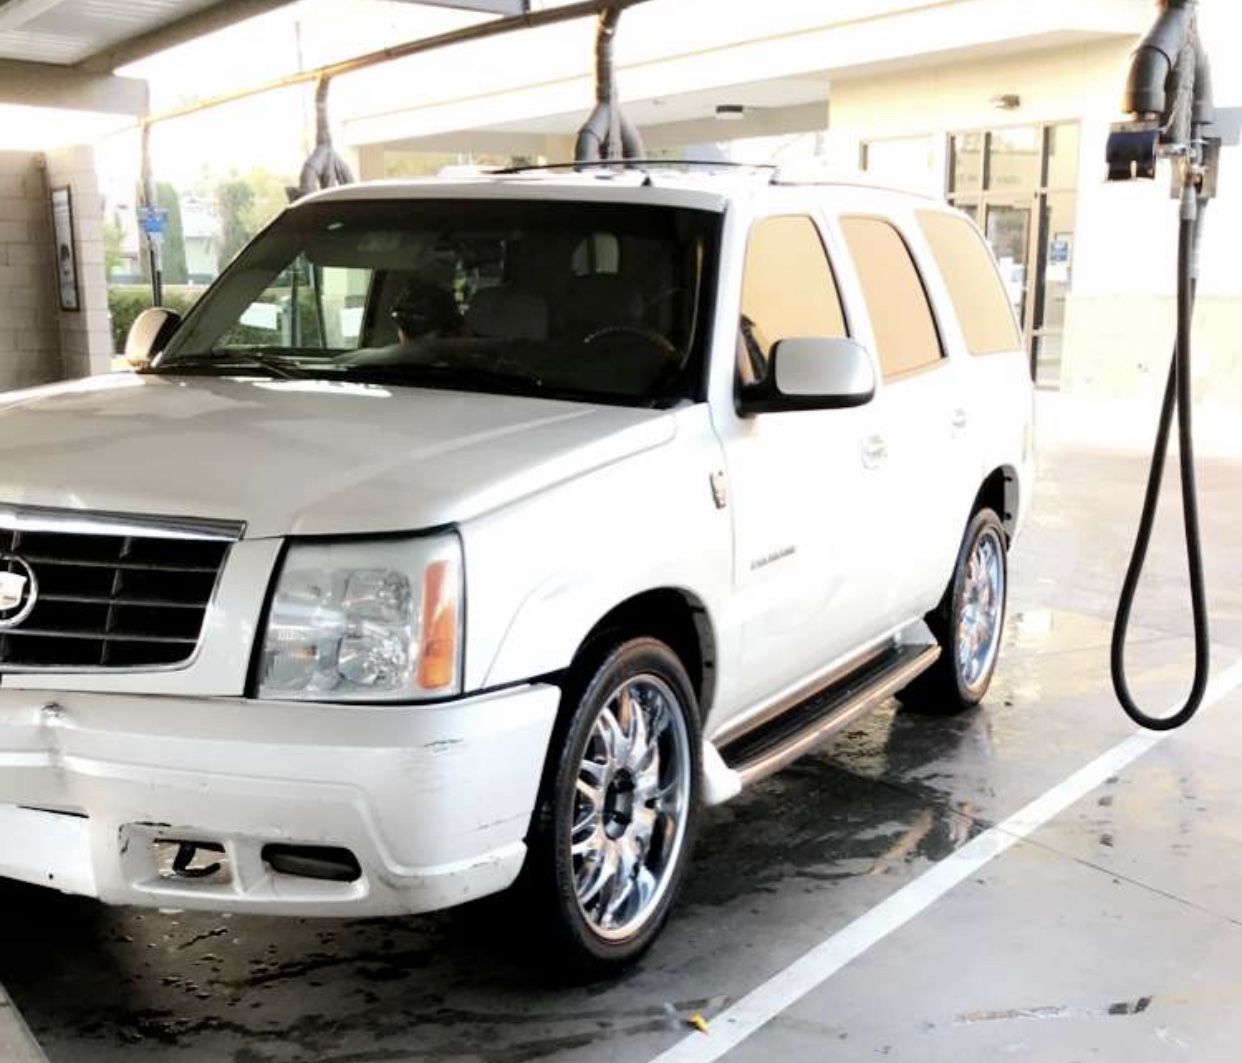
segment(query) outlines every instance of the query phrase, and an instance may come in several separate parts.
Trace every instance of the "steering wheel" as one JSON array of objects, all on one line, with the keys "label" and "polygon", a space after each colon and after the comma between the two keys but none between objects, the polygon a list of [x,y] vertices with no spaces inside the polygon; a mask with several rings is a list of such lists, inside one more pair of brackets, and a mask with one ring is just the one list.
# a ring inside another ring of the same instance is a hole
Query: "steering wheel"
[{"label": "steering wheel", "polygon": [[668,338],[656,331],[638,326],[614,325],[603,327],[585,337],[583,342],[588,345],[615,335],[629,335],[636,336],[659,348],[666,355],[670,357],[680,357],[680,351]]}]

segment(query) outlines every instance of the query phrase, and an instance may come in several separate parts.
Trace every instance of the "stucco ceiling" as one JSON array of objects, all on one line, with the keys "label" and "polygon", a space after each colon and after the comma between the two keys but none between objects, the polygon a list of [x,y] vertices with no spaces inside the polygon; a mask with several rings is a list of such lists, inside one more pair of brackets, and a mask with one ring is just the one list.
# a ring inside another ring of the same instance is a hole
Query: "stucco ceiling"
[{"label": "stucco ceiling", "polygon": [[[155,51],[164,44],[161,31],[169,31],[167,43],[181,43],[195,36],[214,31],[251,16],[287,4],[292,0],[0,0],[0,58],[67,66],[82,64],[103,65],[111,54],[128,62],[138,57],[137,50]],[[520,14],[527,8],[526,0],[399,0],[406,3],[420,3],[502,15]]]}]

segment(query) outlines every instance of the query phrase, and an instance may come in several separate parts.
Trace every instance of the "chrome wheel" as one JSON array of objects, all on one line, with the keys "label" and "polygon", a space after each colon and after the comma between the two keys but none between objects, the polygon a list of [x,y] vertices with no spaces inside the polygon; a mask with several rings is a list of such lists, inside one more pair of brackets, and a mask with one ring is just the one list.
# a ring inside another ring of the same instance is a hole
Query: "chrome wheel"
[{"label": "chrome wheel", "polygon": [[642,928],[658,907],[674,875],[686,835],[691,788],[691,755],[684,708],[668,684],[653,674],[641,674],[628,679],[607,698],[592,726],[577,775],[569,842],[577,906],[596,935],[610,941],[626,939]]},{"label": "chrome wheel", "polygon": [[1004,545],[995,529],[987,528],[976,540],[968,562],[956,635],[956,659],[959,676],[966,689],[972,689],[989,677],[998,651],[1005,599],[1005,572]]}]

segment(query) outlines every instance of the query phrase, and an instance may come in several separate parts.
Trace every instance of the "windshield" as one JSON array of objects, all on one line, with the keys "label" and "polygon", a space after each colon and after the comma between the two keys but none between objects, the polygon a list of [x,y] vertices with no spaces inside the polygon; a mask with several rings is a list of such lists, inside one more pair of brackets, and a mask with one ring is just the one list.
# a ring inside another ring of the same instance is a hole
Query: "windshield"
[{"label": "windshield", "polygon": [[643,205],[574,202],[405,200],[314,204],[290,212],[247,248],[181,327],[155,370],[164,373],[236,373],[243,369],[277,375],[508,392],[630,404],[654,404],[699,397],[719,216],[708,212]]}]

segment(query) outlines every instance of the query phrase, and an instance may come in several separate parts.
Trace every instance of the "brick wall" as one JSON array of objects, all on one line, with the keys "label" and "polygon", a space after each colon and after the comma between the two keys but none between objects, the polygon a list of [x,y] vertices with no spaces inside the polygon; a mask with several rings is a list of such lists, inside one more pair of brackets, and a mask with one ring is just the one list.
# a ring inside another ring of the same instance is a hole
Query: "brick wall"
[{"label": "brick wall", "polygon": [[104,202],[95,168],[94,151],[88,147],[70,147],[50,152],[46,156],[47,178],[50,187],[71,187],[76,238],[81,309],[78,313],[60,313],[59,318],[59,342],[61,354],[61,376],[72,378],[108,372],[113,351],[109,318],[103,233],[104,225]]},{"label": "brick wall", "polygon": [[50,219],[41,156],[25,152],[0,152],[0,392],[62,378],[57,297],[51,250]]},{"label": "brick wall", "polygon": [[[0,152],[0,392],[62,379],[108,371],[111,352],[103,237],[103,203],[90,147],[60,149],[45,156],[26,152]],[[48,188],[65,186],[72,188],[81,311],[59,311]]]}]

